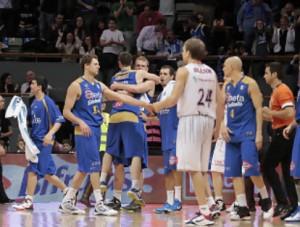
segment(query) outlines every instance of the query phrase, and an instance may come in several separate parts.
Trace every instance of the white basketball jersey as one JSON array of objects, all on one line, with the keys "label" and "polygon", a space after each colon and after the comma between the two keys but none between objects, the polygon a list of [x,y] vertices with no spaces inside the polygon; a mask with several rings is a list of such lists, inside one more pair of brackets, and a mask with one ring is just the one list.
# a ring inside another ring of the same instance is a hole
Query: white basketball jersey
[{"label": "white basketball jersey", "polygon": [[178,117],[181,117],[195,115],[201,115],[210,117],[216,119],[216,90],[218,83],[216,75],[213,69],[208,66],[204,64],[200,64],[191,63],[185,66],[188,71],[188,75],[184,90],[184,91],[177,104],[177,109]]}]

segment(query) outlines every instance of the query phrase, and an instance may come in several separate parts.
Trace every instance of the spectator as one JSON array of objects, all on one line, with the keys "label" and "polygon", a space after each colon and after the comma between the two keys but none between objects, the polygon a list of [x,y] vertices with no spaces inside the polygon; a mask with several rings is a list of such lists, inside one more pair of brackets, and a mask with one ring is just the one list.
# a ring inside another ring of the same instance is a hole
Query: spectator
[{"label": "spectator", "polygon": [[156,25],[151,25],[144,27],[143,28],[138,37],[136,42],[138,54],[142,54],[143,51],[146,54],[155,54],[161,50],[162,50],[163,35],[162,31],[165,29],[166,23],[165,19],[162,18],[162,19],[158,21]]},{"label": "spectator", "polygon": [[3,146],[7,151],[9,144],[9,137],[11,137],[13,133],[11,125],[10,120],[5,118],[5,111],[6,113],[5,104],[5,100],[0,94],[0,127],[0,145]]},{"label": "spectator", "polygon": [[0,86],[0,93],[15,93],[19,91],[19,86],[18,84],[14,84],[13,81],[12,75],[9,73],[3,73],[1,77]]},{"label": "spectator", "polygon": [[[65,34],[64,33],[59,31],[59,36],[56,43],[56,48],[65,54],[70,55],[77,53],[78,53],[79,49],[81,45],[81,41],[77,35],[78,34],[74,34],[71,32],[69,32]],[[62,60],[62,62],[76,62],[76,60],[75,58],[65,57]]]},{"label": "spectator", "polygon": [[295,52],[294,41],[295,43],[295,31],[293,27],[291,26],[290,25],[287,17],[281,17],[280,22],[280,26],[279,28],[275,28],[273,32],[272,40],[273,46],[274,44],[273,51],[274,53],[279,54],[291,53]]},{"label": "spectator", "polygon": [[31,71],[33,70],[28,70],[26,73],[25,82],[21,85],[21,89],[20,90],[21,94],[31,93],[30,92],[30,86],[31,82],[35,77],[35,72]]},{"label": "spectator", "polygon": [[299,15],[296,21],[295,28],[294,27],[295,31],[295,44],[294,42],[295,46],[294,44],[295,48],[295,50],[298,54],[300,51],[300,17]]},{"label": "spectator", "polygon": [[255,24],[254,39],[252,46],[252,54],[258,56],[265,56],[269,54],[270,52],[271,35],[269,30],[268,29],[265,25],[264,21],[260,19],[258,19]]},{"label": "spectator", "polygon": [[168,30],[166,38],[163,41],[163,47],[162,51],[158,53],[159,55],[168,56],[168,60],[169,59],[177,58],[181,56],[183,43],[181,40],[177,39],[173,31],[172,30]]},{"label": "spectator", "polygon": [[40,9],[39,26],[40,38],[42,39],[46,39],[46,36],[47,32],[50,28],[51,24],[54,20],[55,16],[57,12],[58,6],[58,0],[42,0],[41,2]]},{"label": "spectator", "polygon": [[191,37],[189,23],[187,20],[183,20],[181,21],[176,21],[174,25],[174,31],[176,31],[176,34],[180,40],[185,41]]},{"label": "spectator", "polygon": [[282,18],[283,16],[288,18],[289,24],[294,25],[295,23],[296,18],[295,17],[294,6],[291,2],[287,2],[283,8],[282,7],[281,14]]},{"label": "spectator", "polygon": [[19,17],[18,32],[18,36],[25,38],[28,37],[35,37],[37,33],[37,19],[36,21],[37,15],[37,9],[36,9],[34,4],[29,4],[29,2],[25,2],[22,6],[20,10]]},{"label": "spectator", "polygon": [[138,16],[137,25],[137,33],[140,33],[143,27],[151,25],[154,25],[158,23],[158,21],[162,21],[160,20],[164,18],[160,12],[156,11],[153,10],[153,6],[152,6],[148,3],[146,3],[144,7],[144,11]]},{"label": "spectator", "polygon": [[206,45],[207,46],[210,30],[209,32],[209,27],[204,23],[203,16],[200,14],[196,15],[194,15],[189,18],[189,22],[191,37],[197,38],[202,40]]},{"label": "spectator", "polygon": [[51,25],[49,30],[46,35],[48,43],[50,47],[50,49],[54,49],[55,48],[55,44],[58,38],[59,34],[59,32],[65,32],[66,30],[66,26],[64,22],[64,15],[60,14],[57,14],[54,21]]},{"label": "spectator", "polygon": [[166,25],[167,29],[173,30],[173,25],[175,17],[175,1],[173,0],[160,0],[159,3],[159,11],[166,19]]},{"label": "spectator", "polygon": [[19,137],[18,140],[16,148],[17,148],[17,153],[25,153],[25,143],[23,139],[21,138],[23,137]]},{"label": "spectator", "polygon": [[128,52],[131,52],[133,44],[134,21],[134,14],[133,16],[134,10],[134,3],[130,1],[124,0],[120,0],[120,2],[118,3],[114,3],[112,7],[113,14],[117,21],[118,28],[123,32],[124,39],[126,40],[126,48]]},{"label": "spectator", "polygon": [[115,18],[110,18],[108,25],[108,29],[104,30],[102,34],[100,40],[102,48],[103,46],[103,51],[101,67],[103,74],[103,82],[107,84],[107,85],[110,84],[111,77],[112,77],[118,68],[117,61],[118,63],[118,56],[119,54],[123,49],[125,45],[125,41],[123,35],[121,31],[117,29],[116,20]]},{"label": "spectator", "polygon": [[77,0],[77,1],[79,8],[79,15],[82,16],[85,22],[86,28],[88,32],[91,32],[93,25],[93,23],[96,19],[97,15],[97,11],[96,6],[97,0]]},{"label": "spectator", "polygon": [[218,19],[215,19],[213,22],[213,26],[211,32],[211,37],[210,39],[211,43],[210,44],[213,55],[214,53],[215,55],[222,46],[225,50],[227,50],[229,41],[229,33],[227,28],[225,26],[223,17]]},{"label": "spectator", "polygon": [[79,16],[77,18],[76,16],[75,22],[75,26],[73,32],[75,34],[77,34],[78,38],[82,41],[83,41],[86,35],[86,30],[84,25],[84,21],[83,17]]},{"label": "spectator", "polygon": [[254,26],[257,19],[261,19],[265,22],[267,26],[271,25],[271,10],[268,4],[264,3],[263,0],[250,0],[243,3],[238,12],[237,19],[237,25],[239,29],[240,32],[243,32],[244,40],[247,52],[250,52],[254,37]]},{"label": "spectator", "polygon": [[98,23],[96,30],[92,33],[93,35],[93,42],[97,44],[95,45],[101,48],[100,39],[100,38],[103,32],[106,28],[106,24],[104,20],[105,19],[100,19],[99,18]]},{"label": "spectator", "polygon": [[95,50],[91,36],[85,36],[84,41],[82,45],[79,50],[79,54],[82,56],[84,55],[93,54],[93,55],[95,54]]}]

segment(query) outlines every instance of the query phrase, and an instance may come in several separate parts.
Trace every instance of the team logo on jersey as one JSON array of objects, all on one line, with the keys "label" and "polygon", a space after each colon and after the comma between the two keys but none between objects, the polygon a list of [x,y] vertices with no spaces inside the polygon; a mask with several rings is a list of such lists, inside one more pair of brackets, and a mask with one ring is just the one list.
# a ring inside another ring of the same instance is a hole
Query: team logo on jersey
[{"label": "team logo on jersey", "polygon": [[88,84],[86,82],[84,85],[85,88],[88,88]]},{"label": "team logo on jersey", "polygon": [[234,118],[235,114],[234,115],[234,110],[233,108],[230,112],[230,117],[233,118]]},{"label": "team logo on jersey", "polygon": [[85,96],[87,100],[88,99],[89,101],[89,99],[93,99],[94,95],[94,94],[91,90],[87,89],[85,92]]},{"label": "team logo on jersey", "polygon": [[243,90],[244,89],[244,85],[241,85],[240,88],[240,90]]},{"label": "team logo on jersey", "polygon": [[244,170],[244,172],[247,172],[251,167],[252,169],[252,166],[249,162],[245,161],[243,161],[243,163],[242,167]]}]

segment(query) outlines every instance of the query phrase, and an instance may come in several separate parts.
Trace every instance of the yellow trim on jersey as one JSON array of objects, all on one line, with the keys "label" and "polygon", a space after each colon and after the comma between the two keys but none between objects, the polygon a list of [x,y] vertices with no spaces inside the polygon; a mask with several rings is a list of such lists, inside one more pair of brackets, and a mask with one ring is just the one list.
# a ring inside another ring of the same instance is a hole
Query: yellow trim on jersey
[{"label": "yellow trim on jersey", "polygon": [[247,76],[245,76],[242,80],[242,82],[246,84],[250,84],[253,83],[253,79]]},{"label": "yellow trim on jersey", "polygon": [[127,122],[132,122],[136,123],[140,122],[138,120],[138,116],[131,112],[123,111],[124,112],[119,112],[111,115],[110,118],[110,123],[114,123]]}]

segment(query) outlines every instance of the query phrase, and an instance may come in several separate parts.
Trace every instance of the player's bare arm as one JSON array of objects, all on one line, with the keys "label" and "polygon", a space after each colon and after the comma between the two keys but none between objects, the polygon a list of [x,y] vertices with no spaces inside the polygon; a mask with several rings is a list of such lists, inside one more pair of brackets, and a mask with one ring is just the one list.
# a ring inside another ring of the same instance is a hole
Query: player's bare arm
[{"label": "player's bare arm", "polygon": [[81,94],[81,89],[79,85],[75,80],[68,88],[66,98],[64,107],[63,112],[63,116],[74,124],[79,126],[81,131],[82,132],[84,136],[89,136],[91,135],[91,131],[88,125],[83,121],[79,118],[74,115],[71,111],[75,104],[75,103],[80,96]]},{"label": "player's bare arm", "polygon": [[182,67],[178,69],[176,73],[176,82],[173,90],[171,95],[169,97],[162,101],[154,103],[153,105],[155,112],[159,112],[160,110],[164,108],[168,108],[176,105],[181,95],[183,94],[186,82],[188,76],[188,72],[186,68]]},{"label": "player's bare arm", "polygon": [[263,118],[262,111],[262,103],[263,99],[262,98],[262,94],[257,84],[254,80],[251,80],[251,82],[249,85],[249,94],[252,100],[252,102],[256,111],[256,145],[258,150],[260,150],[261,149],[263,144],[262,127]]},{"label": "player's bare arm", "polygon": [[137,84],[129,84],[117,83],[113,83],[110,87],[111,89],[115,91],[120,90],[125,90],[131,93],[139,94],[151,91],[152,94],[148,94],[153,96],[154,95],[155,87],[155,82],[151,80],[147,80],[147,81]]},{"label": "player's bare arm", "polygon": [[104,96],[109,100],[122,102],[131,105],[143,107],[149,111],[149,112],[153,112],[152,106],[150,104],[143,101],[141,101],[130,96],[113,91],[101,82],[100,81]]}]

